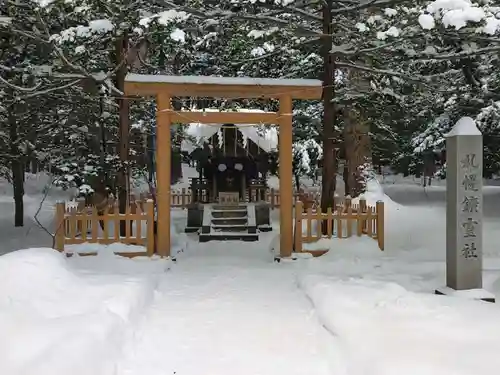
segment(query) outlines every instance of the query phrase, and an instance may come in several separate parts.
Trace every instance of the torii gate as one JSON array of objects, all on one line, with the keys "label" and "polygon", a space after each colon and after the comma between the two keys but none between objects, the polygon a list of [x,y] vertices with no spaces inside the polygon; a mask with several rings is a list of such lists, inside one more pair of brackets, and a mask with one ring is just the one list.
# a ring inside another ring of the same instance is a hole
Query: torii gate
[{"label": "torii gate", "polygon": [[[157,196],[157,230],[158,234],[157,251],[160,256],[170,256],[170,245],[171,235],[170,231],[171,179],[171,139],[170,126],[174,123],[188,123],[197,122],[207,124],[231,123],[236,124],[261,124],[279,125],[279,145],[280,213],[280,257],[290,257],[293,249],[293,225],[292,148],[292,99],[320,100],[322,96],[322,84],[321,80],[295,79],[235,78],[204,76],[178,76],[129,74],[126,78],[124,95],[155,96],[157,105],[156,154]],[[173,111],[171,101],[172,97],[208,97],[234,99],[245,98],[254,98],[279,99],[279,112],[207,112]]]}]

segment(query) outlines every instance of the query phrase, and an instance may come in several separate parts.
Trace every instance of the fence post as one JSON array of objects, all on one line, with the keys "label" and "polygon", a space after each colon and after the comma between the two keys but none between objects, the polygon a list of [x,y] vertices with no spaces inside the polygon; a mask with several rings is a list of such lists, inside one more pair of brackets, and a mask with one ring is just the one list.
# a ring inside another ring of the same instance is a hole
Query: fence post
[{"label": "fence post", "polygon": [[147,240],[146,238],[147,246],[147,256],[153,256],[155,247],[154,219],[155,218],[154,211],[154,204],[152,199],[148,199],[145,204],[145,210],[147,222]]},{"label": "fence post", "polygon": [[275,192],[274,188],[271,188],[270,191],[270,199],[271,209],[274,210],[276,205],[275,198]]},{"label": "fence post", "polygon": [[[76,213],[80,213],[85,211],[86,209],[86,202],[85,198],[79,198],[77,201],[77,206]],[[82,233],[83,231],[88,229],[87,227],[87,223],[82,221],[77,221],[76,231],[78,234],[78,232]]]},{"label": "fence post", "polygon": [[186,189],[184,188],[182,188],[181,193],[181,203],[182,209],[185,209],[187,204],[186,203]]},{"label": "fence post", "polygon": [[296,201],[295,206],[295,252],[298,253],[302,252],[302,221],[303,207],[303,203],[300,201]]},{"label": "fence post", "polygon": [[377,224],[376,228],[377,232],[377,239],[378,245],[380,250],[384,250],[385,241],[384,236],[384,202],[382,201],[377,201],[376,206]]},{"label": "fence post", "polygon": [[65,239],[65,219],[66,207],[64,202],[56,202],[56,213],[55,217],[56,229],[54,241],[54,245],[55,249],[61,252],[64,251]]},{"label": "fence post", "polygon": [[94,205],[91,210],[92,210],[91,229],[91,242],[98,242],[99,232],[99,216],[97,208]]},{"label": "fence post", "polygon": [[360,197],[359,203],[360,211],[362,212],[366,212],[367,202],[366,204],[366,200],[363,196],[361,199]]},{"label": "fence post", "polygon": [[348,210],[348,209],[352,207],[352,198],[349,196],[348,195],[345,199],[345,203],[344,210],[342,211],[347,212]]},{"label": "fence post", "polygon": [[132,214],[136,214],[137,212],[137,206],[138,208],[137,201],[134,199],[133,201],[131,198],[129,207]]},{"label": "fence post", "polygon": [[[367,209],[367,203],[365,198],[363,196],[359,201],[359,207],[360,213],[357,214],[360,215],[358,214],[365,215],[366,215]],[[366,227],[367,223],[365,219],[362,219],[361,222],[361,229],[362,233],[366,233]]]}]

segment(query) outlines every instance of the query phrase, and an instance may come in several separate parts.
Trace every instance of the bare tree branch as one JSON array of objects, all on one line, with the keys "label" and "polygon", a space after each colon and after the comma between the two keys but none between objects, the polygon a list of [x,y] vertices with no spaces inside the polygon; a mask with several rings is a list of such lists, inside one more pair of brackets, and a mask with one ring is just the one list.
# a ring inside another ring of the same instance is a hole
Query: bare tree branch
[{"label": "bare tree branch", "polygon": [[[39,227],[44,231],[51,237],[53,241],[52,246],[54,249],[55,245],[55,234],[52,234],[40,221],[38,217],[43,207],[43,205],[47,197],[50,190],[50,188],[53,184],[54,180],[51,178],[49,182],[45,188],[45,191],[41,201],[40,202],[37,210],[34,216],[34,220]],[[57,232],[59,228],[55,231]],[[29,234],[29,229],[28,232]]]},{"label": "bare tree branch", "polygon": [[16,91],[27,92],[33,92],[40,88],[41,87],[41,83],[36,85],[32,87],[23,87],[13,84],[9,82],[1,76],[0,77],[0,83],[5,85],[10,88]]},{"label": "bare tree branch", "polygon": [[342,67],[352,69],[369,72],[369,73],[380,74],[401,78],[410,81],[418,83],[423,83],[428,84],[430,80],[422,76],[411,76],[403,73],[395,72],[397,71],[378,69],[374,68],[351,63],[337,61],[336,64],[338,67]]}]

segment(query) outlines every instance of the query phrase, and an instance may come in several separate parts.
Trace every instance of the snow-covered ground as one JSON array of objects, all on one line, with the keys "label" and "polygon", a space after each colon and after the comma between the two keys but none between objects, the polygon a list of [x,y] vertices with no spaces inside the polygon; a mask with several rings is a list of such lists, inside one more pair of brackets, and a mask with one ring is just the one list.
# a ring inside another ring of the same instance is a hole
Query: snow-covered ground
[{"label": "snow-covered ground", "polygon": [[[407,180],[382,185],[392,199],[381,196],[380,188],[371,186],[368,200],[386,199],[386,252],[380,252],[375,241],[364,237],[331,241],[331,252],[320,258],[274,263],[270,247],[277,232],[266,233],[258,243],[198,243],[190,236],[175,265],[160,259],[120,259],[104,252],[97,257],[75,257],[67,259],[48,249],[35,249],[13,252],[0,257],[0,333],[9,340],[0,340],[0,373],[11,375],[56,375],[69,373],[87,375],[233,374],[389,375],[394,374],[437,375],[495,375],[500,365],[500,308],[493,304],[433,295],[434,289],[445,284],[445,212],[442,197],[431,201],[422,199],[422,188]],[[484,218],[484,287],[500,297],[500,249],[497,244],[500,227],[492,212]],[[35,229],[12,230],[12,212],[2,209],[0,227],[2,238],[1,251],[8,252],[21,248],[51,246]],[[27,199],[27,217],[38,209],[42,193],[33,189]],[[486,187],[485,194],[491,205],[499,204],[500,188]],[[47,202],[39,216],[47,226],[52,220]],[[183,211],[175,211],[175,227],[182,228]],[[54,202],[62,193],[55,190],[45,201]],[[426,191],[443,191],[442,187],[430,187]],[[409,205],[403,206],[395,202],[404,198]],[[7,204],[9,197],[0,197],[0,204]]]},{"label": "snow-covered ground", "polygon": [[[438,206],[445,207],[446,201],[446,181],[440,180],[433,181],[433,185],[425,187],[419,184],[420,180],[414,180],[411,178],[388,178],[383,182],[384,192],[394,200],[401,204],[409,206]],[[485,181],[485,185],[483,189],[484,215],[488,220],[500,220],[500,181],[489,180],[491,181]]]},{"label": "snow-covered ground", "polygon": [[[54,209],[55,203],[59,200],[68,200],[74,193],[74,191],[63,191],[51,185],[51,179],[45,174],[26,174],[25,179],[24,214],[24,227],[14,228],[14,205],[12,187],[8,182],[0,178],[0,255],[17,249],[35,247],[52,247],[53,240],[49,233],[54,231]],[[36,219],[40,222],[41,226],[37,224]]]}]

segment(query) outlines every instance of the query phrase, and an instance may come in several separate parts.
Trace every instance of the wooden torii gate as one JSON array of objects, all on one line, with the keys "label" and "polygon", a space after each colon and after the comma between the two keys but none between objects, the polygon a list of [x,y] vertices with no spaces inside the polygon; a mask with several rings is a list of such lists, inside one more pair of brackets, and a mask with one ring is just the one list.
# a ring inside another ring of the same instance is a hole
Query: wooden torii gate
[{"label": "wooden torii gate", "polygon": [[[207,124],[231,123],[236,124],[262,124],[279,125],[279,145],[280,213],[280,257],[290,257],[293,249],[293,223],[292,124],[293,99],[319,100],[322,96],[322,84],[321,80],[247,78],[243,77],[233,78],[205,76],[180,76],[128,74],[125,84],[125,96],[135,96],[156,97],[157,109],[156,157],[157,191],[157,251],[160,256],[170,256],[170,247],[171,235],[170,231],[171,177],[171,138],[170,125],[177,123],[186,124],[196,122]],[[209,112],[173,111],[171,101],[172,97],[205,97],[235,99],[246,98],[254,99],[261,98],[279,100],[279,112]]]}]

